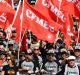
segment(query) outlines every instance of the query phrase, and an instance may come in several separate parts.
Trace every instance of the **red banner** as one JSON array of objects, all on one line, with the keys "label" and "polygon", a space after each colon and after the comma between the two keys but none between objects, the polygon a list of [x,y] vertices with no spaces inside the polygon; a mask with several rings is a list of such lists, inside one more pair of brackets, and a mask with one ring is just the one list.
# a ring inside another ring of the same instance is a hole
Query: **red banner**
[{"label": "red banner", "polygon": [[69,13],[70,14],[71,14],[80,18],[80,1],[78,0],[62,0],[61,10],[62,10]]},{"label": "red banner", "polygon": [[[29,25],[29,29],[36,35],[38,39],[45,40],[52,43],[55,39],[56,33],[59,29],[60,27],[60,25],[59,25],[55,22],[51,20],[48,20],[46,15],[46,18],[42,13],[38,12],[41,10],[36,10],[34,7],[36,6],[32,6],[26,2],[28,1],[26,0],[24,0],[24,7],[23,5],[24,9],[23,7],[24,11],[23,15],[24,13],[23,18],[24,16],[23,23],[25,20],[25,24],[28,24]],[[44,10],[44,9],[43,8],[43,10]]]},{"label": "red banner", "polygon": [[0,0],[0,24],[5,30],[12,22],[15,14],[15,10],[5,1],[4,0]]},{"label": "red banner", "polygon": [[18,6],[18,8],[15,15],[13,23],[13,25],[12,25],[15,29],[16,27],[16,35],[17,33],[15,41],[17,44],[20,40],[21,32],[22,28],[21,30],[22,26],[21,25],[21,19],[22,7],[22,3],[20,2]]}]

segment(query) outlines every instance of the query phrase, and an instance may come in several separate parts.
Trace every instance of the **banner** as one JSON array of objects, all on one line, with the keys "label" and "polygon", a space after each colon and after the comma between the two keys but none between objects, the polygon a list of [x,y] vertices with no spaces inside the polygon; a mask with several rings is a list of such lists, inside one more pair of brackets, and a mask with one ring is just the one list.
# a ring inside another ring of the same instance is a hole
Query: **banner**
[{"label": "banner", "polygon": [[[55,39],[57,31],[59,30],[60,26],[61,25],[59,25],[55,22],[47,19],[47,15],[46,17],[38,11],[40,11],[41,10],[37,10],[33,7],[36,5],[32,6],[26,1],[28,0],[24,0],[24,7],[23,5],[24,9],[23,7],[24,10],[23,15],[24,19],[23,17],[23,24],[24,22],[26,26],[28,24],[29,25],[29,29],[35,34],[33,35],[36,35],[38,39],[45,40],[52,43]],[[44,10],[44,9],[43,8],[43,10]]]},{"label": "banner", "polygon": [[15,10],[4,0],[0,0],[0,26],[2,26],[5,30],[12,22],[15,14]]},{"label": "banner", "polygon": [[80,18],[80,1],[78,0],[62,0],[61,10],[62,10],[69,13],[69,14],[73,14],[72,15]]},{"label": "banner", "polygon": [[21,18],[22,10],[22,2],[19,2],[18,8],[15,15],[12,25],[13,28],[16,28],[16,35],[17,33],[15,41],[17,43],[20,41],[21,37],[21,32],[22,28],[21,23],[22,16]]}]

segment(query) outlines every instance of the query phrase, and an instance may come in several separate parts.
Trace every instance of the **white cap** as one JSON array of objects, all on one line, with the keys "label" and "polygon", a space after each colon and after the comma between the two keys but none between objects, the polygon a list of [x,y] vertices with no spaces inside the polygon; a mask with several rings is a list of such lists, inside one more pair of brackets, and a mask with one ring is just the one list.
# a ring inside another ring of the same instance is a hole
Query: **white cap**
[{"label": "white cap", "polygon": [[52,48],[50,51],[49,49],[47,53],[51,53],[54,54],[54,50]]},{"label": "white cap", "polygon": [[75,46],[76,51],[77,49],[80,50],[80,44],[79,44]]},{"label": "white cap", "polygon": [[73,59],[74,60],[77,58],[74,56],[70,56],[66,59],[71,60]]},{"label": "white cap", "polygon": [[14,44],[14,42],[15,41],[11,40],[7,43],[10,44]]},{"label": "white cap", "polygon": [[27,49],[27,52],[26,50],[25,54],[29,54],[33,52],[32,51],[31,49]]},{"label": "white cap", "polygon": [[67,51],[64,47],[63,49],[62,47],[61,52],[67,52]]}]

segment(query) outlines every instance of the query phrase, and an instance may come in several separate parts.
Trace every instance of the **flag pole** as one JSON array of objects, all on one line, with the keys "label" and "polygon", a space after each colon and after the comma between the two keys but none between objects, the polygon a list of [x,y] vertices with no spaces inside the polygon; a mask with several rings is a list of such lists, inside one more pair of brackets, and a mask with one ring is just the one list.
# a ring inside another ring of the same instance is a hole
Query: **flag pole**
[{"label": "flag pole", "polygon": [[78,33],[77,42],[76,46],[78,44],[79,34],[80,30],[78,28]]},{"label": "flag pole", "polygon": [[[20,29],[21,27],[20,34],[19,44],[18,57],[18,66],[19,64],[20,51],[21,43],[24,36],[24,33],[21,39],[22,32],[21,34],[22,30],[22,26],[23,20],[23,14],[24,8],[23,10],[24,6],[24,2],[23,0],[23,5],[22,9],[21,18]],[[21,0],[20,1],[21,3]],[[24,32],[25,34],[25,31]]]},{"label": "flag pole", "polygon": [[[10,31],[11,34],[12,27],[14,23],[14,22],[16,19],[19,8],[20,4],[20,0],[15,14],[14,18],[12,22],[12,24],[10,24],[10,26],[4,31]],[[13,2],[13,1],[12,0],[12,2]]]},{"label": "flag pole", "polygon": [[14,1],[12,0],[12,6],[14,9]]},{"label": "flag pole", "polygon": [[79,36],[80,32],[79,21],[78,22],[78,34],[76,46],[79,42],[78,43],[79,40]]},{"label": "flag pole", "polygon": [[[14,22],[16,19],[19,8],[20,4],[20,0],[19,2],[15,15],[11,25],[4,31],[7,31],[10,27],[12,30],[12,27],[14,23]],[[13,2],[13,1],[12,0],[12,2]]]}]

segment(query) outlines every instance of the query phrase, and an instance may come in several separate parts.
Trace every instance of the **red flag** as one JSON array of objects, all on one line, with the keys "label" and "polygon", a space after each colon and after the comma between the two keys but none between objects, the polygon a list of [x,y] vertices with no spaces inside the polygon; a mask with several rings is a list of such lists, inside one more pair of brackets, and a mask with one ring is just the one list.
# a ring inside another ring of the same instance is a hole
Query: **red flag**
[{"label": "red flag", "polygon": [[72,16],[70,14],[66,13],[66,23],[65,21],[63,28],[66,35],[67,32],[69,36],[72,36],[73,34],[72,35],[73,29],[74,22]]},{"label": "red flag", "polygon": [[6,0],[6,2],[8,2],[12,7],[12,0]]},{"label": "red flag", "polygon": [[[60,5],[60,10],[66,12],[75,16],[80,17],[80,1],[78,0],[51,0],[53,4],[57,6],[59,8]],[[60,4],[61,1],[61,6]]]},{"label": "red flag", "polygon": [[[16,27],[16,32],[17,36],[16,37],[15,42],[18,43],[24,35],[26,29],[28,28],[26,24],[25,26],[25,22],[21,24],[22,16],[22,7],[23,5],[21,1],[20,0],[18,7],[15,17],[13,21],[12,27],[13,26],[15,29]],[[21,36],[22,36],[22,37],[21,38]]]},{"label": "red flag", "polygon": [[14,14],[15,12],[15,10],[4,0],[0,0],[0,12],[6,12],[4,13]]},{"label": "red flag", "polygon": [[15,10],[5,1],[4,0],[0,0],[0,24],[5,30],[12,22],[15,14]]},{"label": "red flag", "polygon": [[[56,21],[57,19],[55,14],[52,14],[52,11],[51,13],[48,6],[48,2],[45,0],[37,0],[34,6],[33,7],[43,15],[46,16],[47,15],[46,19],[47,18],[49,19],[47,20],[52,20]],[[42,11],[40,11],[41,9]],[[42,10],[42,9],[43,9],[44,10]]]},{"label": "red flag", "polygon": [[[52,17],[55,13],[57,19],[58,17],[60,21],[61,20],[63,22],[65,22],[66,18],[64,13],[65,12],[59,9],[59,4],[58,0],[48,0],[48,4],[49,12],[52,12]],[[56,21],[57,21],[57,20],[56,19]]]},{"label": "red flag", "polygon": [[[24,0],[24,7],[23,5],[24,9],[23,15],[24,13],[23,17],[26,17],[23,19],[23,23],[25,19],[26,24],[29,24],[29,28],[37,37],[38,38],[42,40],[46,40],[52,43],[55,39],[56,30],[57,31],[58,31],[60,27],[61,26],[56,23],[47,19],[47,15],[46,17],[38,11],[40,11],[41,10],[36,10],[33,5],[32,7],[31,5],[27,3],[27,0]],[[46,36],[45,37],[45,35],[46,35]]]},{"label": "red flag", "polygon": [[22,39],[21,46],[21,51],[23,51],[27,50],[27,43],[26,39],[27,41],[26,31]]},{"label": "red flag", "polygon": [[[71,43],[71,36],[73,36],[73,26],[74,24],[72,16],[70,14],[66,13],[65,16],[66,14],[66,22],[64,23],[62,23],[62,27],[61,30],[65,37],[65,41],[66,45],[70,45]],[[68,40],[67,41],[67,39],[68,39]]]},{"label": "red flag", "polygon": [[5,13],[2,13],[0,16],[0,26],[5,29],[9,26],[9,20],[8,22],[7,17]]},{"label": "red flag", "polygon": [[18,8],[15,15],[12,26],[15,28],[16,28],[16,33],[17,35],[15,41],[17,44],[20,40],[21,32],[21,18],[22,8],[22,4],[23,3],[19,2]]},{"label": "red flag", "polygon": [[61,10],[62,10],[69,13],[70,14],[71,14],[80,18],[80,1],[78,0],[62,0]]}]

